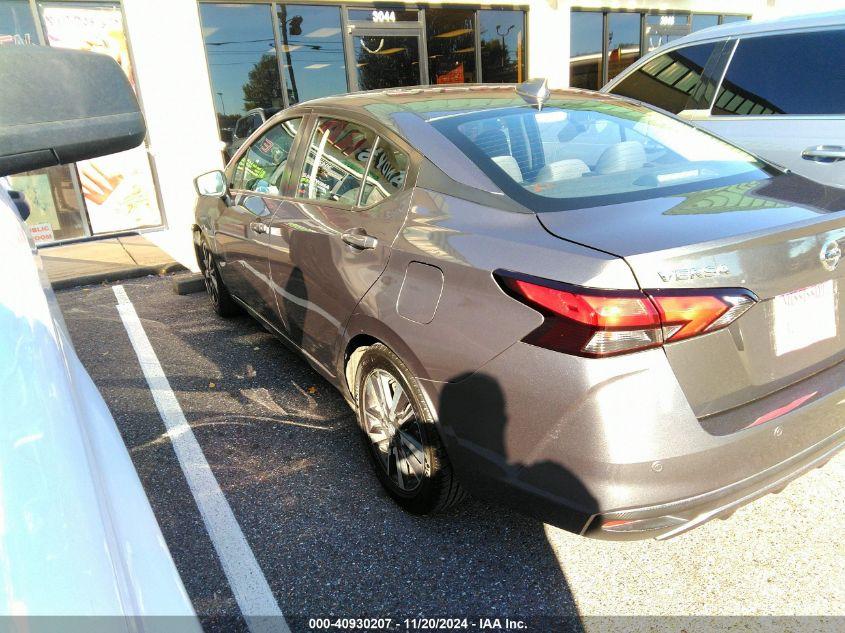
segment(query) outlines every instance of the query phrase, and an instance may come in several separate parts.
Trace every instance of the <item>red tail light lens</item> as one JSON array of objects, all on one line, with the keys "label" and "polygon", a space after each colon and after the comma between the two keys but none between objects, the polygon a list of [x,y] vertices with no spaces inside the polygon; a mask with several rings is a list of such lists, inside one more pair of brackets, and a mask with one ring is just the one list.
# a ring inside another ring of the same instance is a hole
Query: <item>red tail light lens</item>
[{"label": "red tail light lens", "polygon": [[589,357],[600,357],[647,349],[726,327],[755,303],[755,298],[746,290],[709,290],[705,292],[682,291],[622,291],[589,289],[511,273],[497,272],[496,277],[500,284],[511,296],[536,309],[544,315],[544,323],[525,337],[524,341],[548,349]]}]

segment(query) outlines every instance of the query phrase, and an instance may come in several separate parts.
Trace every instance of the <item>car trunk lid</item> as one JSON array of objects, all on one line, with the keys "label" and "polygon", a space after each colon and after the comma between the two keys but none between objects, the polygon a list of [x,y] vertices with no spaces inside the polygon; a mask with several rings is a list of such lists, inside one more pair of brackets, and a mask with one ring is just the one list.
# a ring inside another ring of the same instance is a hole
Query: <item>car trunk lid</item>
[{"label": "car trunk lid", "polygon": [[729,186],[590,209],[540,213],[538,217],[546,229],[557,236],[624,258],[643,289],[743,288],[754,293],[760,301],[727,329],[664,345],[668,358],[696,416],[704,417],[746,404],[797,382],[842,360],[845,356],[845,302],[839,302],[839,287],[845,288],[845,264],[838,265],[839,243],[845,244],[845,192],[792,175],[783,175]]}]

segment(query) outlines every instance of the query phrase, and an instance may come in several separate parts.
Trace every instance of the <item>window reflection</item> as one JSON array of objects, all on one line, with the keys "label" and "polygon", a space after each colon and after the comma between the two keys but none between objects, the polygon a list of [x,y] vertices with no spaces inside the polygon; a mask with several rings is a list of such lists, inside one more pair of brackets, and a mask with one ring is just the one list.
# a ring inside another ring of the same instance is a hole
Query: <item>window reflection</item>
[{"label": "window reflection", "polygon": [[716,43],[706,43],[685,47],[662,54],[648,61],[613,88],[613,93],[648,102],[670,112],[677,113],[692,107],[706,107],[712,97],[712,91],[701,96],[705,103],[698,106],[691,102],[691,98],[701,84],[703,70],[716,48]]},{"label": "window reflection", "polygon": [[362,196],[361,206],[369,206],[378,203],[403,189],[409,165],[408,156],[380,137],[373,153]]},{"label": "window reflection", "polygon": [[519,83],[525,80],[524,26],[524,12],[508,10],[482,10],[478,12],[481,46],[482,81],[486,83]]},{"label": "window reflection", "polygon": [[649,52],[661,46],[678,39],[690,33],[690,16],[687,14],[661,14],[659,15],[646,15],[646,26],[645,31],[647,50]]},{"label": "window reflection", "polygon": [[419,46],[418,35],[380,36],[357,36],[353,38],[353,49],[359,90],[367,90],[416,85],[420,84],[419,55]]},{"label": "window reflection", "polygon": [[476,73],[474,11],[462,9],[431,9],[426,11],[427,42],[430,83],[435,84],[477,82]]},{"label": "window reflection", "polygon": [[710,14],[693,14],[691,21],[691,31],[693,32],[714,26],[717,26],[719,22],[719,16]]},{"label": "window reflection", "polygon": [[9,45],[39,44],[35,23],[30,6],[27,0],[0,0],[0,46]]},{"label": "window reflection", "polygon": [[347,92],[347,82],[340,14],[340,8],[336,6],[283,5],[279,6],[278,18],[281,36],[281,51],[290,104],[325,96]]},{"label": "window reflection", "polygon": [[608,80],[614,77],[640,57],[641,23],[640,13],[608,13]]},{"label": "window reflection", "polygon": [[570,64],[570,85],[579,88],[597,90],[603,83],[602,45],[603,31],[603,16],[602,12],[573,11],[571,15]]},{"label": "window reflection", "polygon": [[215,105],[222,138],[228,139],[237,120],[252,108],[282,107],[282,96],[270,5],[261,4],[223,4],[201,3],[200,8],[203,36],[206,49]]}]

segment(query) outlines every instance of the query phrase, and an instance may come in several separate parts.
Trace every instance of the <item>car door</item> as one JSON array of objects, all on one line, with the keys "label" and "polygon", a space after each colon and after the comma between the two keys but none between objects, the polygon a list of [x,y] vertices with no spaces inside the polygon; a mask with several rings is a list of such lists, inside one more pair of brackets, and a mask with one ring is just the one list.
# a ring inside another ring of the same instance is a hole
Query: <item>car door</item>
[{"label": "car door", "polygon": [[727,69],[709,115],[697,120],[696,124],[725,137],[735,143],[811,179],[845,188],[845,74],[840,57],[832,52],[841,49],[845,36],[845,27],[833,29],[743,37],[738,43]]},{"label": "car door", "polygon": [[370,127],[341,117],[314,115],[302,154],[291,194],[277,209],[270,226],[270,259],[271,281],[288,337],[330,375],[344,328],[356,305],[386,267],[391,246],[407,215],[410,199],[406,184],[409,179],[411,151],[397,139],[379,135]]},{"label": "car door", "polygon": [[262,317],[274,323],[278,317],[275,298],[269,286],[268,246],[268,231],[272,217],[281,200],[280,195],[288,175],[287,164],[302,118],[292,118],[272,126],[252,142],[238,160],[226,205],[217,221],[216,237],[221,273],[231,293]]}]

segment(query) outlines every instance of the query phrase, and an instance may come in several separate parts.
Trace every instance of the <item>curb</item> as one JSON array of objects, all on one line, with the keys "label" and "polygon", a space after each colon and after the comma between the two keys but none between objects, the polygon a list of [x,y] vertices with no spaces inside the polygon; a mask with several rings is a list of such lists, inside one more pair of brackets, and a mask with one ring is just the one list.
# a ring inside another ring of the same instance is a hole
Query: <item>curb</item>
[{"label": "curb", "polygon": [[205,281],[202,273],[192,273],[188,275],[173,276],[172,281],[172,288],[175,294],[182,296],[195,293],[205,292]]},{"label": "curb", "polygon": [[65,279],[51,281],[51,285],[54,291],[63,290],[88,285],[132,279],[150,276],[157,276],[186,271],[186,267],[176,261],[162,265],[129,267],[118,270],[96,273]]}]

